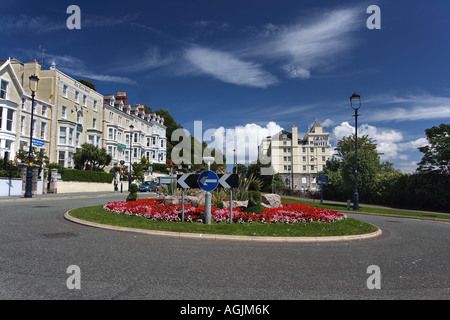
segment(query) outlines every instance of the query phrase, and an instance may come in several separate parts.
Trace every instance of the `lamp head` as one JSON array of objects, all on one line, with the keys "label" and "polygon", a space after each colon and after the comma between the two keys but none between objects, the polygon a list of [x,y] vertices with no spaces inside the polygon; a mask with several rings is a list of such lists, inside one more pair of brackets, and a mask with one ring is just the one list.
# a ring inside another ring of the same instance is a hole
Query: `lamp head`
[{"label": "lamp head", "polygon": [[29,78],[29,87],[31,91],[36,92],[38,89],[39,78],[35,75],[31,75]]},{"label": "lamp head", "polygon": [[350,98],[351,105],[352,109],[356,110],[360,108],[361,106],[361,102],[360,95],[353,93],[353,94]]}]

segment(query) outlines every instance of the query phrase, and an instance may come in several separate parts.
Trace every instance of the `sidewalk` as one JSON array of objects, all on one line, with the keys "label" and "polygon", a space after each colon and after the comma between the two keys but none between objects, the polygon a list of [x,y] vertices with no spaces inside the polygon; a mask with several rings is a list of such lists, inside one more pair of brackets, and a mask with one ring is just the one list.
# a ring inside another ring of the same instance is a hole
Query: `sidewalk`
[{"label": "sidewalk", "polygon": [[107,192],[103,191],[98,193],[93,192],[75,193],[52,193],[36,195],[33,195],[32,198],[24,198],[24,195],[18,196],[0,196],[0,202],[6,202],[27,201],[31,201],[60,200],[67,199],[86,198],[109,197],[115,197],[123,195],[124,196],[128,195],[128,192],[121,193],[116,191]]}]

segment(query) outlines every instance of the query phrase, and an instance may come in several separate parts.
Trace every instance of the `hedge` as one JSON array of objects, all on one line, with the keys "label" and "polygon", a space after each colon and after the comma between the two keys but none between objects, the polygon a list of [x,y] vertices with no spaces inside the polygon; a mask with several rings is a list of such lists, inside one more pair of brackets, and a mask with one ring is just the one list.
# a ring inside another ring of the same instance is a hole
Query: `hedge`
[{"label": "hedge", "polygon": [[87,182],[110,183],[112,182],[114,177],[114,173],[109,173],[98,171],[90,171],[71,169],[62,169],[61,172],[61,179],[64,181],[72,181]]}]

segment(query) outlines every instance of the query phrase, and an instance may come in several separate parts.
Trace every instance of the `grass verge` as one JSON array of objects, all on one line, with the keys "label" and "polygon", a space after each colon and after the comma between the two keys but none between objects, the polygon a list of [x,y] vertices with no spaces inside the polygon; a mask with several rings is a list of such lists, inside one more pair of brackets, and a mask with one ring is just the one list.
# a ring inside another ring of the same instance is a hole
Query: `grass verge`
[{"label": "grass verge", "polygon": [[123,227],[152,230],[193,233],[254,236],[283,237],[310,237],[335,236],[356,235],[369,233],[377,231],[377,227],[354,219],[348,219],[331,223],[323,223],[319,222],[290,224],[255,223],[251,224],[246,223],[244,224],[235,223],[231,224],[212,222],[210,226],[200,223],[181,223],[161,221],[154,221],[142,217],[122,215],[103,210],[102,204],[97,206],[86,207],[75,209],[69,212],[70,215],[76,218],[92,222]]},{"label": "grass verge", "polygon": [[[445,219],[450,220],[450,215],[435,213],[429,213],[417,211],[412,211],[397,209],[391,209],[368,207],[360,206],[359,212],[373,213],[395,215],[412,217],[423,218],[428,218]],[[346,211],[348,206],[341,204],[327,204],[325,201],[323,205],[319,202],[299,200],[288,198],[282,198],[281,201],[288,203],[298,203],[315,207],[320,207],[334,210],[339,211]]]}]

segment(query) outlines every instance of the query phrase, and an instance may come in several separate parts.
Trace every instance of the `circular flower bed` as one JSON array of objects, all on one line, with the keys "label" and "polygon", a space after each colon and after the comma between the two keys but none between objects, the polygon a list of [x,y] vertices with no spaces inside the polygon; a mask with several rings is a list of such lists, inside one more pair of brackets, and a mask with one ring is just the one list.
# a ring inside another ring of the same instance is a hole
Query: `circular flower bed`
[{"label": "circular flower bed", "polygon": [[[251,223],[255,222],[268,223],[295,223],[318,222],[332,222],[345,219],[345,215],[336,211],[322,208],[318,208],[300,204],[282,203],[282,207],[266,209],[260,214],[244,212],[239,208],[233,208],[233,222],[244,223]],[[182,215],[181,205],[164,204],[162,199],[139,199],[135,201],[129,201],[109,202],[104,207],[105,210],[115,213],[136,216],[141,216],[148,219],[156,220],[180,222]],[[204,221],[205,215],[205,206],[194,207],[185,205],[185,222],[200,222]],[[229,221],[229,209],[216,209],[212,206],[211,211],[211,220],[219,223]]]}]

